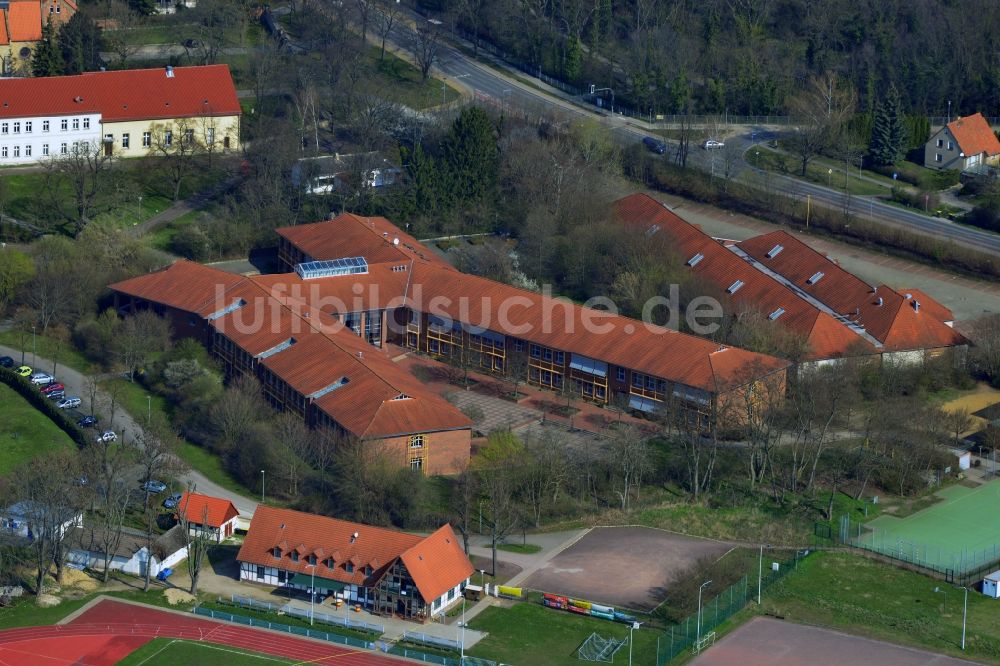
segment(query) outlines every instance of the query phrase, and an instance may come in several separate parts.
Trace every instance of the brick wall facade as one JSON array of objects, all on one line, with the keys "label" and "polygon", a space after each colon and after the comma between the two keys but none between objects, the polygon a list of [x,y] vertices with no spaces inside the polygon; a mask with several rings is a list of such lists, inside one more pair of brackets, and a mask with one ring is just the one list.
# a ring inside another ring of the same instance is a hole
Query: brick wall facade
[{"label": "brick wall facade", "polygon": [[384,449],[384,454],[394,460],[398,460],[402,467],[411,467],[415,459],[420,459],[420,469],[427,475],[444,475],[457,474],[467,468],[471,453],[471,429],[449,431],[442,431],[390,438],[381,440],[380,444]]}]

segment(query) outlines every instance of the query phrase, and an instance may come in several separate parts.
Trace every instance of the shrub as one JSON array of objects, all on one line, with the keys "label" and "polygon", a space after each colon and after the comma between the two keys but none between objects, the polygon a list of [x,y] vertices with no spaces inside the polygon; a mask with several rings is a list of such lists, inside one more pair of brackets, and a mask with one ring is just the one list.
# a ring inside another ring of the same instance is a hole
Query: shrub
[{"label": "shrub", "polygon": [[193,224],[187,224],[177,230],[170,242],[170,248],[172,252],[180,256],[196,261],[202,261],[209,257],[209,240],[205,233],[197,226]]}]

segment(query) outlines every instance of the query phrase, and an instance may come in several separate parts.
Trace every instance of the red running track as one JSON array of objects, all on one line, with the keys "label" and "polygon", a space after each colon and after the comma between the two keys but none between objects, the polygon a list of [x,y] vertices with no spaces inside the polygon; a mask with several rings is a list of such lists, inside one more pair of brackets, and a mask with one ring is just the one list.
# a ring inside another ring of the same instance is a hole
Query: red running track
[{"label": "red running track", "polygon": [[[330,666],[399,666],[400,660],[369,651],[208,620],[196,616],[167,612],[141,606],[106,599],[100,601],[68,624],[14,629],[0,632],[0,663],[36,666],[72,663],[82,666],[109,666],[152,638],[161,637],[208,642],[315,664]],[[101,642],[117,652],[132,645],[128,652],[112,655],[114,662],[92,651]],[[40,651],[27,660],[24,651],[33,645]]]}]

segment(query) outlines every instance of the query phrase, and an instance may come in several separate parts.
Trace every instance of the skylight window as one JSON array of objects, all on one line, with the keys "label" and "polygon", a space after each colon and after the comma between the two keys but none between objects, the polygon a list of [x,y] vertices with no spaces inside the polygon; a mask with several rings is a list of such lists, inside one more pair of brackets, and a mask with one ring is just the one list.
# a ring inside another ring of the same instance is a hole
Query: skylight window
[{"label": "skylight window", "polygon": [[304,262],[295,265],[295,271],[302,280],[348,275],[368,273],[368,266],[366,260],[362,257],[350,257],[340,259]]},{"label": "skylight window", "polygon": [[257,355],[257,359],[265,359],[276,354],[288,349],[297,342],[295,338],[290,338]]},{"label": "skylight window", "polygon": [[693,267],[697,264],[704,259],[704,255],[701,253],[697,253],[690,259],[686,262],[689,267]]},{"label": "skylight window", "polygon": [[745,283],[741,280],[736,280],[733,284],[728,287],[726,291],[730,294],[733,294],[741,288]]},{"label": "skylight window", "polygon": [[825,273],[821,272],[816,272],[807,280],[807,284],[812,285],[816,284],[821,279],[824,277]]},{"label": "skylight window", "polygon": [[228,306],[209,315],[208,314],[207,320],[211,321],[225,316],[246,305],[246,301],[241,298],[236,300]]},{"label": "skylight window", "polygon": [[782,245],[776,244],[766,255],[767,258],[772,259],[778,255],[784,249]]},{"label": "skylight window", "polygon": [[347,384],[350,380],[345,376],[333,383],[307,396],[310,399],[316,399],[321,397]]},{"label": "skylight window", "polygon": [[645,233],[646,237],[650,237],[657,233],[661,228],[658,224],[654,224],[648,228]]},{"label": "skylight window", "polygon": [[777,319],[786,312],[784,308],[779,307],[769,315],[769,319],[773,321]]}]

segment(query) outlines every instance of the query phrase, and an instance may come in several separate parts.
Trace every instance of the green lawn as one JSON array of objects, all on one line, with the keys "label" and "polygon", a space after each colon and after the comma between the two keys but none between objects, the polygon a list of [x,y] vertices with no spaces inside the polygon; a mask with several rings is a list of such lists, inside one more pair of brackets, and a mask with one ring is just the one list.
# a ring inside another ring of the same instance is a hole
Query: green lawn
[{"label": "green lawn", "polygon": [[632,514],[632,520],[635,524],[666,529],[691,535],[719,539],[730,539],[757,542],[762,540],[777,546],[795,546],[808,542],[813,529],[812,517],[786,508],[773,507],[768,505],[715,507],[699,504],[680,503],[642,508]]},{"label": "green lawn", "polygon": [[[519,603],[510,608],[489,607],[469,623],[470,628],[487,632],[487,636],[468,651],[470,655],[522,666],[577,666],[581,663],[576,652],[585,639],[595,632],[604,637],[627,638],[630,630],[626,625],[596,618],[577,615],[531,603]],[[658,632],[646,628],[634,632],[635,645],[632,662],[638,666],[651,666],[655,663]],[[616,663],[627,663],[627,644],[615,659]]]},{"label": "green lawn", "polygon": [[[856,169],[852,169],[845,175],[843,163],[837,168],[836,163],[824,164],[814,160],[808,165],[805,180],[843,191],[846,182],[851,195],[873,195],[888,194],[888,189],[883,186],[858,179]],[[796,178],[802,178],[799,160],[793,155],[783,153],[758,145],[747,150],[746,159],[749,164],[765,170],[774,171]]]},{"label": "green lawn", "polygon": [[[33,343],[31,331],[25,334],[12,330],[0,331],[0,344],[10,347],[16,351],[24,349],[24,363],[32,365],[32,344],[38,356],[50,360],[58,359],[58,366],[67,366],[82,373],[88,374],[95,371],[93,364],[78,350],[70,343],[50,338],[36,332]],[[39,366],[38,371],[52,371],[53,367],[49,365]],[[21,355],[17,354],[13,357],[17,363],[21,362]],[[58,371],[52,374],[58,375]]]},{"label": "green lawn", "polygon": [[840,552],[818,552],[808,558],[765,594],[762,612],[781,616],[790,621],[834,627],[853,633],[902,644],[907,644],[1000,665],[1000,603],[970,589],[968,597],[967,653],[961,651],[963,591],[935,579],[858,556]]},{"label": "green lawn", "polygon": [[43,458],[59,451],[75,450],[75,444],[65,432],[7,385],[0,384],[0,476],[10,473],[18,465],[35,458]]},{"label": "green lawn", "polygon": [[34,601],[34,597],[26,591],[26,595],[10,607],[0,608],[0,630],[22,627],[48,625],[52,625],[83,606],[93,598],[93,594],[77,599],[63,602],[57,606],[47,608],[39,607]]},{"label": "green lawn", "polygon": [[534,554],[539,552],[542,550],[541,546],[534,544],[513,544],[508,543],[504,544],[497,545],[498,550],[515,553],[524,554]]},{"label": "green lawn", "polygon": [[295,662],[279,657],[249,652],[235,648],[200,642],[193,642],[176,639],[157,638],[144,645],[118,662],[119,666],[137,665],[150,666],[175,666],[180,663],[189,666],[215,666],[222,663],[228,666],[254,666],[264,664],[290,664]]},{"label": "green lawn", "polygon": [[431,78],[422,82],[419,70],[404,60],[387,51],[383,62],[379,60],[380,48],[371,46],[364,62],[367,73],[367,84],[373,92],[384,95],[388,99],[414,109],[423,109],[454,101],[460,98],[460,94],[452,81],[446,79],[444,83],[438,79]]}]

